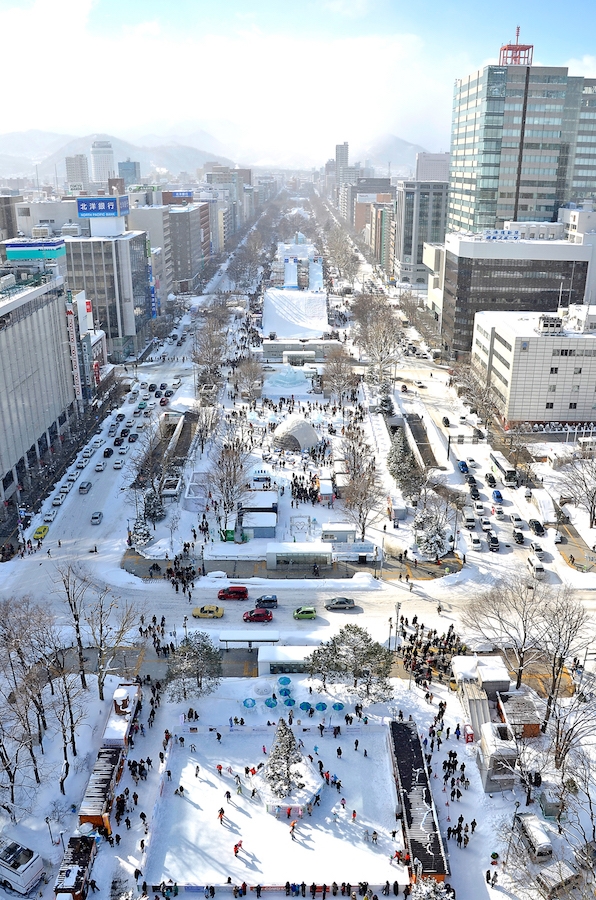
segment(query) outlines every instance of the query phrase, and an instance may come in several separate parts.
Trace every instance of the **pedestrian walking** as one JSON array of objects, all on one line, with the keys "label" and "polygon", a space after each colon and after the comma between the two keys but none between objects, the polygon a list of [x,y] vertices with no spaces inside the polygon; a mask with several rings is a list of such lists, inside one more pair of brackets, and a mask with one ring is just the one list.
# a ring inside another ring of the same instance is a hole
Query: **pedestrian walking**
[{"label": "pedestrian walking", "polygon": [[357,813],[356,810],[353,810],[352,813],[352,820],[353,824],[355,822],[357,817]]},{"label": "pedestrian walking", "polygon": [[223,821],[225,813],[224,809],[220,808],[218,812],[218,818],[220,822],[220,825],[223,825]]},{"label": "pedestrian walking", "polygon": [[200,767],[198,764],[195,767],[195,777],[197,778],[199,777]]},{"label": "pedestrian walking", "polygon": [[357,738],[354,742],[354,750],[357,751],[358,749],[359,744],[359,740]]},{"label": "pedestrian walking", "polygon": [[226,800],[227,803],[230,803],[231,799],[231,793],[228,789],[224,794],[224,796]]},{"label": "pedestrian walking", "polygon": [[474,834],[477,824],[476,820],[474,819],[470,822],[471,833]]},{"label": "pedestrian walking", "polygon": [[495,870],[492,875],[491,882],[491,886],[494,887],[496,886],[498,879],[498,874],[496,870]]},{"label": "pedestrian walking", "polygon": [[486,872],[486,883],[489,884],[490,884],[490,878],[491,874],[490,869],[487,869]]},{"label": "pedestrian walking", "polygon": [[127,817],[124,819],[127,830],[130,830],[131,826],[131,822],[127,815]]},{"label": "pedestrian walking", "polygon": [[217,739],[217,743],[220,744],[221,744],[221,735],[218,730],[215,732],[215,736]]},{"label": "pedestrian walking", "polygon": [[94,893],[99,890],[99,889],[95,880],[96,879],[91,879],[89,883],[89,885],[91,889]]},{"label": "pedestrian walking", "polygon": [[337,757],[340,758],[341,758],[342,754],[342,750],[341,747],[338,746],[337,749]]}]

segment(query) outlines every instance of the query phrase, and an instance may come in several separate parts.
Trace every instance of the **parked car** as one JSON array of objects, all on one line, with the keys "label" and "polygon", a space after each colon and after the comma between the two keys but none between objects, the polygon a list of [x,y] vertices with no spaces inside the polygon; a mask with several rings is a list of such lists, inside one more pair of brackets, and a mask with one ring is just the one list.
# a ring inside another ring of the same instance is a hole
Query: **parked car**
[{"label": "parked car", "polygon": [[495,479],[493,474],[489,472],[488,471],[485,475],[485,481],[488,486],[492,488],[496,487],[496,479]]},{"label": "parked car", "polygon": [[258,598],[255,603],[255,607],[258,609],[276,609],[278,605],[278,600],[277,595],[273,594],[274,595],[264,595]]},{"label": "parked car", "polygon": [[123,460],[119,459],[118,459],[113,463],[113,468],[119,470],[123,468]]},{"label": "parked car", "polygon": [[216,605],[205,605],[200,607],[195,607],[192,611],[192,616],[196,618],[221,618],[224,614],[224,608]]},{"label": "parked car", "polygon": [[524,543],[524,537],[523,532],[518,529],[514,529],[513,532],[513,538],[515,543],[519,545],[523,545]]},{"label": "parked car", "polygon": [[504,514],[503,507],[500,505],[496,505],[495,508],[495,514],[496,518],[500,520],[504,519]]},{"label": "parked car", "polygon": [[484,504],[479,500],[475,500],[474,505],[474,509],[477,514],[482,515],[484,511]]},{"label": "parked car", "polygon": [[466,457],[466,462],[469,468],[475,468],[477,467],[477,463],[474,458],[470,457]]},{"label": "parked car", "polygon": [[267,609],[258,608],[244,612],[243,617],[243,622],[269,622],[273,620],[273,615],[271,611]]},{"label": "parked car", "polygon": [[529,519],[528,524],[531,531],[537,536],[544,536],[545,530],[542,524],[539,520],[535,519]]},{"label": "parked car", "polygon": [[245,586],[237,585],[231,585],[227,587],[220,589],[218,593],[218,600],[244,600],[248,599],[248,590]]},{"label": "parked car", "polygon": [[532,541],[530,544],[530,549],[533,555],[535,555],[541,561],[544,557],[544,552],[542,548],[541,544],[536,541]]},{"label": "parked car", "polygon": [[325,609],[330,610],[338,610],[355,609],[355,602],[353,599],[344,597],[336,597],[331,600],[325,604]]},{"label": "parked car", "polygon": [[101,511],[97,511],[92,514],[91,519],[91,524],[94,525],[99,525],[103,519],[103,514]]},{"label": "parked car", "polygon": [[462,474],[466,475],[469,473],[469,469],[467,464],[465,460],[459,460],[457,465],[458,465],[459,470]]},{"label": "parked car", "polygon": [[129,449],[129,445],[127,444],[123,444],[119,449],[119,451],[118,451],[120,455],[125,455],[128,453]]},{"label": "parked car", "polygon": [[503,499],[501,491],[495,488],[492,492],[492,497],[493,503],[497,504],[501,504],[503,503]]},{"label": "parked car", "polygon": [[480,497],[480,494],[477,486],[475,485],[474,485],[470,487],[470,497],[475,501],[479,501]]},{"label": "parked car", "polygon": [[465,479],[467,484],[471,486],[476,485],[476,480],[473,474],[467,474]]},{"label": "parked car", "polygon": [[169,399],[168,401],[168,397],[164,396],[160,399],[160,406],[164,407],[164,406],[168,405]]},{"label": "parked car", "polygon": [[447,416],[443,416],[442,419],[442,423],[445,427],[449,427],[450,426],[450,422],[448,417]]},{"label": "parked car", "polygon": [[473,534],[469,536],[471,550],[480,551],[482,548],[482,544],[480,539],[477,534]]},{"label": "parked car", "polygon": [[294,610],[293,614],[293,618],[297,620],[302,619],[316,619],[316,609],[312,606],[301,606]]},{"label": "parked car", "polygon": [[174,395],[174,391],[171,389],[169,389],[165,391],[164,395],[167,399],[168,398]]},{"label": "parked car", "polygon": [[497,535],[493,531],[489,530],[486,534],[489,550],[493,552],[499,552],[499,541]]},{"label": "parked car", "polygon": [[53,522],[56,517],[57,513],[57,509],[54,508],[49,510],[45,514],[43,519],[44,523],[49,523]]},{"label": "parked car", "polygon": [[480,521],[481,521],[481,527],[483,531],[487,532],[491,530],[491,522],[489,518],[485,516],[483,516]]},{"label": "parked car", "polygon": [[65,496],[64,494],[58,494],[53,498],[52,502],[52,506],[57,507],[61,506],[64,502]]},{"label": "parked car", "polygon": [[80,470],[75,469],[67,475],[67,480],[73,483],[80,477]]},{"label": "parked car", "polygon": [[559,544],[563,542],[563,536],[560,531],[555,531],[554,534],[554,542],[555,544]]},{"label": "parked car", "polygon": [[421,381],[420,380],[416,380],[415,379],[414,384],[417,388],[425,388],[425,384]]},{"label": "parked car", "polygon": [[520,515],[516,512],[512,512],[510,515],[511,522],[516,529],[521,529],[523,526],[523,521]]},{"label": "parked car", "polygon": [[164,382],[163,382],[159,384],[159,389],[163,391],[167,389],[168,388],[168,384]]},{"label": "parked car", "polygon": [[95,466],[95,471],[98,472],[103,472],[105,468],[106,464],[104,461],[99,461]]}]

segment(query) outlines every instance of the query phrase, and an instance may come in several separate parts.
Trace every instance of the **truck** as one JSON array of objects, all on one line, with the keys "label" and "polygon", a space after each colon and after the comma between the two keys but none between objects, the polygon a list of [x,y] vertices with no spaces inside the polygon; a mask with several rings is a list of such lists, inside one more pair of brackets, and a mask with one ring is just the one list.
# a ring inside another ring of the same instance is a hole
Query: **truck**
[{"label": "truck", "polygon": [[0,835],[0,882],[4,887],[26,895],[40,880],[45,874],[43,861],[40,855],[33,850],[27,848],[5,835]]},{"label": "truck", "polygon": [[464,507],[462,511],[462,516],[465,527],[471,530],[475,529],[476,523],[476,518],[474,510],[470,507]]},{"label": "truck", "polygon": [[83,900],[87,897],[93,864],[97,849],[95,838],[90,835],[70,838],[54,885],[54,892],[56,900]]}]

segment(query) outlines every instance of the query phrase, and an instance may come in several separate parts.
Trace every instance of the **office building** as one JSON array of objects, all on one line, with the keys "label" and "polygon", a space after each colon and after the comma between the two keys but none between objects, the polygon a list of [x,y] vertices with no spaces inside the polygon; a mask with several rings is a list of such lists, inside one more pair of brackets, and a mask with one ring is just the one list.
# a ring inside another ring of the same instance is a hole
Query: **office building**
[{"label": "office building", "polygon": [[502,228],[505,221],[556,221],[559,207],[567,202],[596,196],[596,78],[570,76],[566,67],[532,66],[533,46],[516,43],[502,47],[499,65],[490,65],[456,82],[454,92],[451,147],[450,194],[447,230],[481,231],[486,228]]},{"label": "office building", "polygon": [[38,468],[39,461],[68,428],[69,418],[76,413],[75,394],[69,347],[65,306],[67,297],[64,273],[65,248],[63,239],[30,242],[20,238],[4,242],[3,247],[7,260],[0,268],[0,416],[3,424],[0,430],[0,501],[7,505],[18,504],[20,491],[29,486],[29,472]]},{"label": "office building", "polygon": [[132,184],[139,184],[141,178],[140,167],[140,163],[136,161],[132,161],[128,158],[125,162],[118,162],[118,176],[123,179],[125,188]]},{"label": "office building", "polygon": [[443,153],[437,153],[421,152],[416,154],[416,162],[415,181],[428,181],[449,182],[450,153]]},{"label": "office building", "polygon": [[348,176],[346,171],[349,165],[349,145],[347,141],[342,144],[336,144],[335,163],[335,179],[336,187],[342,185]]},{"label": "office building", "polygon": [[113,149],[110,141],[105,141],[99,140],[93,142],[91,149],[91,180],[96,184],[107,184],[109,178],[113,177],[115,173]]},{"label": "office building", "polygon": [[496,231],[479,234],[457,232],[448,234],[443,245],[426,244],[424,248],[423,261],[431,271],[428,295],[429,304],[440,324],[443,348],[453,356],[472,350],[474,316],[481,311],[512,311],[555,312],[559,306],[582,303],[585,297],[593,248],[590,243],[579,244],[559,239],[522,239],[514,230],[508,235]]},{"label": "office building", "polygon": [[[413,181],[398,181],[396,188],[395,219],[395,254],[393,271],[396,281],[425,286],[428,279],[428,269],[423,262],[424,243],[438,243],[444,241],[445,235],[449,189],[448,180],[440,181]],[[417,172],[432,168],[439,174],[444,173],[446,162],[443,158],[438,164],[421,164]],[[424,154],[428,156],[448,156],[448,154]]]},{"label": "office building", "polygon": [[367,177],[360,177],[360,167],[350,167],[350,180],[343,183],[338,192],[338,204],[340,213],[350,226],[355,227],[356,221],[356,209],[358,203],[371,203],[380,202],[379,194],[383,195],[383,200],[388,199],[392,201],[395,197],[395,188],[391,183],[390,178],[384,177],[377,178]]},{"label": "office building", "polygon": [[170,225],[170,207],[166,205],[146,206],[137,206],[135,202],[136,194],[132,194],[128,196],[132,204],[127,219],[128,230],[146,232],[149,236],[150,243],[152,248],[161,248],[162,254],[160,266],[163,272],[161,283],[161,296],[164,300],[173,290],[173,272],[172,247]]},{"label": "office building", "polygon": [[596,418],[596,306],[573,305],[552,314],[482,311],[475,315],[471,364],[481,381],[491,386],[504,424],[557,422],[564,423],[593,422]]},{"label": "office building", "polygon": [[21,203],[23,199],[22,195],[10,195],[0,194],[0,240],[5,240],[14,237],[18,234],[17,216],[16,212],[17,204]]},{"label": "office building", "polygon": [[66,177],[67,187],[69,191],[78,192],[87,192],[89,189],[89,174],[88,159],[86,154],[77,154],[73,156],[67,156],[65,160],[66,166]]},{"label": "office building", "polygon": [[206,202],[182,206],[171,206],[170,211],[170,225],[174,290],[178,293],[190,293],[198,287],[200,276],[210,252],[209,206]]}]

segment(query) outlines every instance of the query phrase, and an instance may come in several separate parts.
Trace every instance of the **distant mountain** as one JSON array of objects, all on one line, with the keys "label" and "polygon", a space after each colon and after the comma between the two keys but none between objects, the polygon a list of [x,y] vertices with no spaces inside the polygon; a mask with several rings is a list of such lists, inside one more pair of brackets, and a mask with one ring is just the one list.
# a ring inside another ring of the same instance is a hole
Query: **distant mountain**
[{"label": "distant mountain", "polygon": [[156,147],[169,146],[172,144],[195,148],[216,155],[221,155],[231,152],[223,143],[206,131],[200,129],[187,133],[181,133],[162,135],[151,134],[140,136],[134,141],[137,145],[145,147]]},{"label": "distant mountain", "polygon": [[391,167],[391,175],[400,174],[408,175],[415,170],[417,153],[424,152],[425,148],[419,145],[411,143],[391,134],[387,134],[378,138],[369,145],[356,148],[354,152],[350,149],[350,159],[358,160],[362,163],[368,158],[376,168],[387,170],[389,163]]},{"label": "distant mountain", "polygon": [[57,172],[59,180],[66,178],[65,157],[81,153],[87,154],[91,169],[90,150],[94,140],[108,140],[112,142],[116,172],[118,162],[128,158],[140,162],[142,175],[146,175],[154,169],[164,169],[175,175],[184,170],[194,175],[195,170],[209,161],[217,161],[225,165],[234,165],[233,161],[220,153],[191,146],[175,143],[145,147],[136,145],[107,134],[96,134],[75,138],[38,131],[0,135],[0,177],[31,176],[37,163],[40,178],[47,178],[53,183]]},{"label": "distant mountain", "polygon": [[33,130],[0,134],[0,154],[15,157],[20,157],[30,160],[34,163],[38,163],[43,159],[68,142],[73,139],[72,135],[59,134],[32,129]]}]

